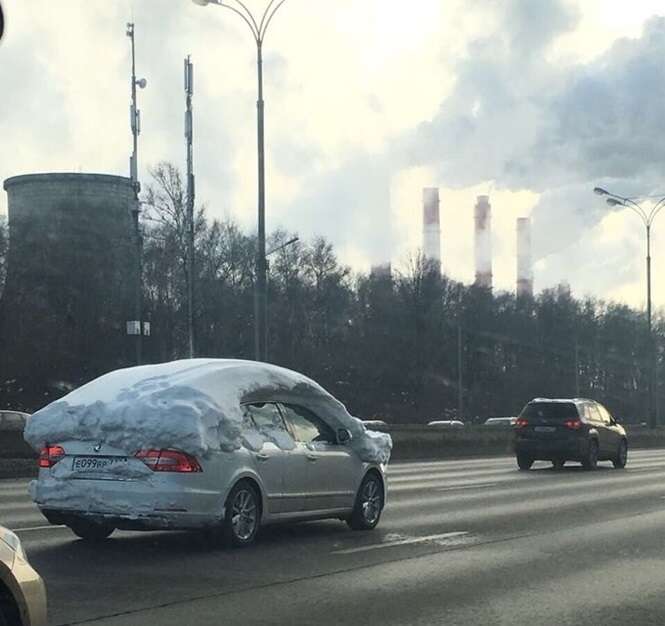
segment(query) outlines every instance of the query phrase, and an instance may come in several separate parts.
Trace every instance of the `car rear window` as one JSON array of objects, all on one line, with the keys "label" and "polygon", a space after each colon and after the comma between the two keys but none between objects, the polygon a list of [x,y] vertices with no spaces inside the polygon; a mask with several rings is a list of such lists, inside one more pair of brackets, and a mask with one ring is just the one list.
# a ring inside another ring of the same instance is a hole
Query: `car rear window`
[{"label": "car rear window", "polygon": [[551,420],[563,420],[579,417],[576,405],[571,402],[534,402],[526,405],[519,417],[526,418],[541,418]]}]

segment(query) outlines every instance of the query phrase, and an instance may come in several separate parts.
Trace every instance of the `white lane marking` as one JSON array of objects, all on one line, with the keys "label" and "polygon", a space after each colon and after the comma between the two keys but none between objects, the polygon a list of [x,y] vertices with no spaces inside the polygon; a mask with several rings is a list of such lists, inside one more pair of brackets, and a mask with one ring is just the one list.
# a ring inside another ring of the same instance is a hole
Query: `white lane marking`
[{"label": "white lane marking", "polygon": [[460,490],[475,489],[488,488],[493,487],[500,484],[505,484],[498,482],[493,482],[491,483],[480,483],[468,485],[461,485],[445,487],[440,488],[436,488],[435,491],[439,492],[443,492]]},{"label": "white lane marking", "polygon": [[12,529],[14,533],[19,533],[32,531],[36,531],[52,529],[57,529],[66,528],[66,525],[44,525],[40,526],[30,527],[18,528]]},{"label": "white lane marking", "polygon": [[379,544],[375,544],[333,551],[332,554],[349,554],[369,551],[384,548],[434,541],[467,535],[468,531],[456,531],[446,533],[417,537],[413,537],[395,541],[391,541]]}]

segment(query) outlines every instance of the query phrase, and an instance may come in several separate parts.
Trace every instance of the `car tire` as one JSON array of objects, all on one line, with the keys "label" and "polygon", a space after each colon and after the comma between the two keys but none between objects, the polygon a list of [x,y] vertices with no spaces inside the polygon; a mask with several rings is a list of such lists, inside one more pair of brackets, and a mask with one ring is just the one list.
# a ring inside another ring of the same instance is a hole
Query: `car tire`
[{"label": "car tire", "polygon": [[623,438],[620,443],[618,448],[616,457],[612,461],[615,469],[624,469],[627,463],[628,451],[627,441]]},{"label": "car tire", "polygon": [[93,542],[105,540],[114,532],[115,526],[83,520],[77,520],[66,524],[75,535],[84,540]]},{"label": "car tire", "polygon": [[582,464],[585,470],[593,470],[597,469],[599,449],[598,443],[594,438],[589,442],[587,455]]},{"label": "car tire", "polygon": [[12,597],[6,589],[0,589],[0,626],[21,626],[21,621],[19,611]]},{"label": "car tire", "polygon": [[534,461],[532,458],[522,454],[518,454],[516,457],[517,464],[520,471],[526,471],[530,470],[531,466],[532,466]]},{"label": "car tire", "polygon": [[365,476],[358,490],[355,501],[353,510],[351,515],[347,522],[349,526],[352,530],[370,530],[376,527],[379,522],[385,501],[383,482],[373,471]]},{"label": "car tire", "polygon": [[565,459],[554,459],[552,462],[553,469],[556,471],[559,471],[563,469],[565,463]]},{"label": "car tire", "polygon": [[261,499],[257,489],[250,481],[244,480],[237,483],[230,492],[225,507],[225,517],[223,527],[223,537],[226,544],[235,547],[245,547],[253,543],[259,530],[261,519]]}]

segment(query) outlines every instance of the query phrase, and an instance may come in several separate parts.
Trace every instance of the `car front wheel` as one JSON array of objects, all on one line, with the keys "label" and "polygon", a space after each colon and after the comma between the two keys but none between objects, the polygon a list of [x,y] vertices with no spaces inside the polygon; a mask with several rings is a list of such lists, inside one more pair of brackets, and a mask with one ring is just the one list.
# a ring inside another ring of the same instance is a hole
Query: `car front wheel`
[{"label": "car front wheel", "polygon": [[622,440],[619,445],[616,457],[613,460],[613,464],[616,469],[621,469],[625,468],[627,462],[628,450],[627,444],[626,440]]},{"label": "car front wheel", "polygon": [[13,599],[6,590],[0,589],[0,626],[13,626],[15,625],[20,626],[21,622],[19,612]]},{"label": "car front wheel", "polygon": [[380,519],[384,503],[384,496],[382,480],[375,474],[370,472],[363,480],[357,494],[352,514],[348,521],[349,526],[354,530],[370,530],[376,527]]}]

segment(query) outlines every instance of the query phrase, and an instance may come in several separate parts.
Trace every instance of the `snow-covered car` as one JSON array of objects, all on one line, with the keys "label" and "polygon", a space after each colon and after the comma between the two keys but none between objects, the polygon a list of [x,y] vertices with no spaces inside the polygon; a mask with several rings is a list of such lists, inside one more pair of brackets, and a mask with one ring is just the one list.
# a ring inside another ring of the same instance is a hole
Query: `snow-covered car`
[{"label": "snow-covered car", "polygon": [[38,573],[31,567],[18,537],[8,529],[0,526],[0,626],[47,626],[47,601],[44,583]]},{"label": "snow-covered car", "polygon": [[393,442],[388,434],[367,430],[342,404],[311,379],[290,370],[251,361],[215,359],[194,359],[118,370],[102,376],[33,414],[23,436],[39,453],[39,478],[30,485],[32,497],[50,523],[68,525],[77,536],[91,540],[107,538],[114,530],[209,529],[235,546],[252,543],[261,525],[282,521],[330,518],[344,519],[354,529],[373,529],[379,521],[386,497],[385,469]]}]

